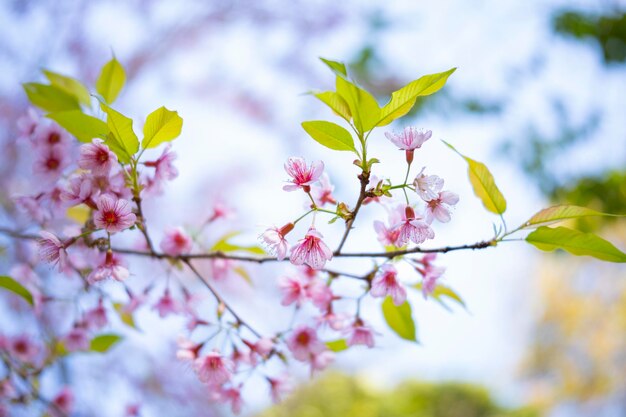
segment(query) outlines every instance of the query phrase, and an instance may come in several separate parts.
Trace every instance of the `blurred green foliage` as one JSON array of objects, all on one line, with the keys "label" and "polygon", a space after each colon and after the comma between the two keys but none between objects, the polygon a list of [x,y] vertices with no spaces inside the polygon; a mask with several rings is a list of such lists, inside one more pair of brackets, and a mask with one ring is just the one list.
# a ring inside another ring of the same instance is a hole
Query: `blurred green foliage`
[{"label": "blurred green foliage", "polygon": [[623,11],[617,11],[606,14],[585,13],[580,11],[570,10],[561,10],[556,13],[553,18],[553,27],[556,33],[581,39],[585,38],[594,40],[598,43],[602,50],[605,63],[618,62],[622,62],[626,61],[626,13]]},{"label": "blurred green foliage", "polygon": [[388,391],[371,388],[362,380],[337,373],[330,373],[311,384],[298,389],[286,401],[263,412],[259,417],[469,417],[535,417],[540,415],[538,411],[530,408],[507,409],[497,406],[486,389],[474,385],[458,383],[434,383],[407,381]]}]

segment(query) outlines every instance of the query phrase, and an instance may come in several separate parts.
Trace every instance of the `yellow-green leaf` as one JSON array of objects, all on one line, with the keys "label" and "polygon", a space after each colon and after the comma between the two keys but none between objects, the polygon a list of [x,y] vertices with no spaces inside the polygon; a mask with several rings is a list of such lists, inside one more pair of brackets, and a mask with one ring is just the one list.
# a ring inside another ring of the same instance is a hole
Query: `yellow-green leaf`
[{"label": "yellow-green leaf", "polygon": [[411,82],[397,91],[393,92],[390,101],[381,109],[380,116],[380,120],[375,124],[378,126],[384,126],[401,117],[408,113],[414,105],[417,98],[421,96],[428,96],[440,90],[445,84],[448,78],[457,68],[453,68],[447,71],[423,76],[416,80]]},{"label": "yellow-green leaf", "polygon": [[67,209],[66,214],[69,219],[71,219],[77,223],[82,225],[86,223],[90,219],[91,215],[91,210],[88,206],[84,204],[79,204],[81,205],[74,206]]},{"label": "yellow-green leaf", "polygon": [[406,340],[413,341],[417,341],[416,334],[416,328],[415,323],[412,317],[411,305],[406,301],[399,306],[395,305],[392,299],[388,295],[382,303],[382,309],[385,320],[388,325],[397,335]]},{"label": "yellow-green leaf", "polygon": [[229,240],[235,236],[239,235],[239,232],[230,232],[224,236],[214,244],[210,251],[217,252],[229,252],[242,251],[247,252],[258,255],[263,255],[267,253],[261,247],[256,245],[252,245],[244,246],[230,243]]},{"label": "yellow-green leaf", "polygon": [[308,121],[302,123],[302,126],[307,133],[315,140],[322,145],[334,150],[345,151],[351,151],[356,152],[352,136],[346,129],[334,123],[325,121]]},{"label": "yellow-green leaf", "polygon": [[113,303],[113,306],[115,310],[118,314],[122,322],[130,327],[134,329],[139,330],[134,320],[134,316],[130,313],[126,311],[123,304],[121,303]]},{"label": "yellow-green leaf", "polygon": [[345,64],[337,61],[330,60],[320,57],[320,60],[328,66],[335,74],[343,76],[347,76],[347,72]]},{"label": "yellow-green leaf", "polygon": [[626,254],[607,241],[592,233],[586,233],[563,227],[550,228],[542,226],[528,235],[525,240],[543,251],[552,251],[556,249],[561,249],[578,256],[591,256],[605,261],[621,263],[626,262]]},{"label": "yellow-green leaf", "polygon": [[363,133],[368,131],[375,127],[380,118],[381,110],[375,98],[370,93],[354,84],[341,76],[336,76],[336,89],[338,94],[345,100],[349,107],[351,112],[355,127],[359,132]]},{"label": "yellow-green leaf", "polygon": [[233,271],[243,278],[250,286],[253,286],[253,282],[248,272],[244,267],[240,266],[237,267],[233,269]]},{"label": "yellow-green leaf", "polygon": [[314,96],[331,108],[334,112],[345,120],[349,122],[352,117],[349,107],[347,103],[340,95],[335,92],[331,91],[326,91],[328,92],[313,93]]},{"label": "yellow-green leaf", "polygon": [[37,83],[24,83],[23,87],[31,103],[36,106],[48,112],[54,112],[70,110],[79,110],[80,106],[76,98],[56,86]]},{"label": "yellow-green leaf", "polygon": [[12,278],[8,276],[0,276],[0,288],[3,288],[23,298],[26,302],[32,306],[34,301],[31,292],[27,289],[20,283]]},{"label": "yellow-green leaf", "polygon": [[482,163],[465,156],[459,152],[451,145],[444,141],[443,142],[458,154],[465,159],[468,164],[468,175],[473,188],[474,192],[481,200],[486,209],[496,214],[502,214],[506,211],[507,205],[504,197],[497,186],[493,177],[486,165]]},{"label": "yellow-green leaf", "polygon": [[101,104],[101,108],[107,115],[107,123],[110,133],[105,141],[114,153],[115,152],[121,162],[128,163],[130,159],[139,149],[139,141],[132,128],[133,120],[118,112],[105,104]]},{"label": "yellow-green leaf", "polygon": [[348,349],[347,341],[344,339],[337,339],[339,340],[329,341],[325,342],[326,345],[328,349],[334,352],[340,352]]},{"label": "yellow-green leaf", "polygon": [[101,120],[92,116],[86,114],[79,110],[72,110],[60,112],[50,113],[45,116],[55,121],[61,126],[74,136],[81,142],[90,142],[94,138],[104,139],[109,131],[107,124]]},{"label": "yellow-green leaf", "polygon": [[161,106],[160,108],[151,113],[147,118],[143,129],[144,137],[142,141],[142,147],[145,149],[157,147],[159,145],[164,142],[173,140],[181,134],[183,120],[176,111],[171,111]]},{"label": "yellow-green leaf", "polygon": [[110,350],[113,346],[121,341],[122,337],[118,335],[114,334],[102,334],[93,338],[90,343],[90,351],[104,353]]},{"label": "yellow-green leaf", "polygon": [[45,69],[43,72],[52,85],[57,87],[76,98],[81,103],[87,106],[91,106],[91,97],[87,88],[79,81],[71,77],[56,73]]},{"label": "yellow-green leaf", "polygon": [[112,104],[118,96],[125,83],[126,79],[125,71],[121,64],[117,60],[116,58],[112,58],[108,63],[104,65],[96,82],[96,90],[104,99],[108,104]]},{"label": "yellow-green leaf", "polygon": [[601,216],[624,217],[621,215],[609,214],[583,207],[571,205],[558,205],[544,209],[543,209],[537,213],[521,226],[520,229],[529,229],[552,224],[565,220],[591,216]]}]

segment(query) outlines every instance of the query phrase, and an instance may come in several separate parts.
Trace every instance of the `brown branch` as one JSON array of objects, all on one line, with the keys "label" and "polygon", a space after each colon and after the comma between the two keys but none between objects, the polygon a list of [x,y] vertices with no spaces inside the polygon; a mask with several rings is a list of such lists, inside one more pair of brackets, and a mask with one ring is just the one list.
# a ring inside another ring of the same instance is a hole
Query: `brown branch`
[{"label": "brown branch", "polygon": [[360,181],[360,192],[355,207],[346,223],[346,228],[341,240],[337,248],[334,253],[335,257],[336,256],[340,255],[342,249],[352,228],[354,222],[365,198],[366,198],[366,188],[369,183],[369,179],[370,173],[364,170],[358,177]]}]

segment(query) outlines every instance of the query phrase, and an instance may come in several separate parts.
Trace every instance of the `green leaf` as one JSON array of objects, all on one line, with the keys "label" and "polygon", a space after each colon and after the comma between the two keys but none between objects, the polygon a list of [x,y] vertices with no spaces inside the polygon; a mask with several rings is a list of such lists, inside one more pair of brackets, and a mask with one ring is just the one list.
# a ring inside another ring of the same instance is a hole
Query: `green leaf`
[{"label": "green leaf", "polygon": [[76,98],[55,86],[36,83],[24,83],[23,87],[31,103],[36,106],[48,112],[54,112],[70,110],[79,110],[80,106]]},{"label": "green leaf", "polygon": [[235,268],[234,267],[233,271],[243,278],[250,286],[253,286],[253,282],[249,274],[245,268],[241,266],[239,266]]},{"label": "green leaf", "polygon": [[384,126],[401,117],[408,113],[414,105],[418,97],[431,95],[441,89],[445,84],[448,78],[457,68],[453,68],[447,71],[423,76],[416,80],[411,82],[397,91],[393,92],[390,101],[381,109],[380,120],[375,124],[378,126]]},{"label": "green leaf", "polygon": [[[451,288],[442,284],[437,284],[434,290],[430,296],[440,304],[440,305],[448,310],[450,310],[446,303],[444,301],[444,297],[450,299],[454,301],[466,309],[466,305],[460,296]],[[423,286],[422,281],[412,286],[414,288],[421,291]]]},{"label": "green leaf", "polygon": [[347,103],[338,93],[331,91],[326,91],[328,92],[313,93],[314,96],[324,103],[329,107],[338,115],[349,123],[352,117],[349,107]]},{"label": "green leaf", "polygon": [[259,246],[255,245],[244,246],[230,243],[229,240],[234,237],[240,234],[239,232],[233,232],[225,234],[220,240],[218,240],[209,251],[216,252],[227,252],[242,251],[247,252],[258,255],[265,255],[266,253],[264,249]]},{"label": "green leaf", "polygon": [[91,97],[87,88],[79,81],[73,78],[50,71],[47,70],[43,70],[45,75],[52,85],[75,97],[79,102],[89,106],[91,105]]},{"label": "green leaf", "polygon": [[112,58],[108,63],[104,65],[96,82],[96,90],[104,99],[108,104],[112,104],[118,96],[126,81],[126,75],[123,67],[117,60],[116,58]]},{"label": "green leaf", "polygon": [[444,141],[443,142],[458,154],[465,159],[468,164],[468,175],[473,188],[474,192],[481,200],[486,209],[496,214],[502,214],[506,211],[507,205],[504,197],[498,188],[492,175],[486,165],[463,155],[459,152],[451,145]]},{"label": "green leaf", "polygon": [[347,72],[345,64],[337,61],[330,60],[320,57],[319,59],[329,67],[335,74],[346,77],[347,76]]},{"label": "green leaf", "polygon": [[541,210],[537,213],[521,226],[520,229],[529,229],[548,225],[565,220],[591,216],[602,216],[623,217],[623,215],[619,215],[604,213],[583,207],[571,205],[558,205]]},{"label": "green leaf", "polygon": [[12,278],[8,276],[0,276],[0,288],[3,288],[23,298],[26,302],[32,306],[34,302],[31,292],[27,289],[20,283]]},{"label": "green leaf", "polygon": [[105,139],[109,131],[107,124],[98,118],[88,115],[79,110],[62,111],[45,115],[56,122],[81,142],[90,142],[94,138]]},{"label": "green leaf", "polygon": [[392,299],[388,295],[382,303],[382,309],[384,317],[389,327],[399,336],[404,339],[411,341],[417,341],[416,336],[416,327],[412,315],[411,307],[409,303],[405,301],[402,305],[398,306],[394,304]]},{"label": "green leaf", "polygon": [[346,129],[334,123],[325,121],[308,121],[302,123],[302,126],[307,133],[315,140],[322,145],[334,150],[345,151],[351,151],[356,152],[352,136]]},{"label": "green leaf", "polygon": [[90,346],[90,350],[96,352],[104,353],[110,350],[113,346],[121,341],[122,337],[118,335],[114,334],[102,334],[95,337],[91,340]]},{"label": "green leaf", "polygon": [[171,141],[176,138],[181,134],[183,120],[176,111],[171,111],[161,106],[160,108],[151,113],[147,118],[143,129],[144,137],[142,141],[142,148],[146,149],[150,148],[154,148],[167,141]]},{"label": "green leaf", "polygon": [[359,132],[363,133],[368,131],[375,127],[380,118],[381,110],[375,98],[367,91],[357,86],[341,76],[336,76],[336,89],[338,94],[345,100],[349,107],[353,118],[355,127]]},{"label": "green leaf", "polygon": [[134,320],[134,316],[130,313],[126,311],[125,312],[124,305],[121,303],[113,303],[113,306],[115,310],[118,314],[122,322],[132,328],[139,330]]},{"label": "green leaf", "polygon": [[101,108],[107,115],[107,123],[110,133],[105,141],[106,143],[117,156],[120,161],[124,163],[129,163],[130,159],[139,149],[139,141],[132,127],[133,121],[129,118],[102,103]]},{"label": "green leaf", "polygon": [[348,349],[347,341],[344,339],[337,339],[339,340],[329,341],[325,342],[326,345],[328,349],[334,352],[340,352]]},{"label": "green leaf", "polygon": [[562,249],[575,255],[580,256],[591,256],[603,260],[611,262],[626,263],[626,254],[621,251],[609,242],[592,233],[586,233],[563,227],[550,228],[542,226],[528,235],[525,240],[543,251],[552,251],[556,249]]}]

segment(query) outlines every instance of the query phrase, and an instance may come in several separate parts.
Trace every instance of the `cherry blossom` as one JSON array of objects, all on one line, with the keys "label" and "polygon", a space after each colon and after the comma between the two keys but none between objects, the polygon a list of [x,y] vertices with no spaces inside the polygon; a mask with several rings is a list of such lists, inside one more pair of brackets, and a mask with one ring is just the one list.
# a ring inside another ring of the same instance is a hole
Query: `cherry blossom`
[{"label": "cherry blossom", "polygon": [[98,266],[91,271],[86,280],[91,284],[110,278],[121,282],[126,280],[129,276],[129,271],[123,264],[122,258],[118,255],[108,250],[105,255],[100,255],[101,260]]},{"label": "cherry blossom", "polygon": [[61,200],[69,206],[73,206],[85,203],[91,207],[95,208],[94,198],[96,198],[99,192],[94,186],[92,178],[84,174],[80,174],[71,177],[66,188],[62,189],[60,196]]},{"label": "cherry blossom", "polygon": [[352,326],[348,328],[344,331],[348,336],[346,342],[348,346],[364,345],[370,348],[374,347],[375,343],[374,338],[374,333],[371,327],[367,325],[360,319],[356,319]]},{"label": "cherry blossom", "polygon": [[306,289],[308,282],[302,277],[298,275],[293,276],[284,276],[279,279],[279,287],[283,295],[281,303],[284,307],[295,303],[298,308],[308,299],[308,294]]},{"label": "cherry blossom", "polygon": [[298,265],[306,264],[315,269],[322,269],[327,261],[332,259],[333,253],[322,240],[323,236],[312,226],[307,233],[304,238],[300,240],[297,244],[292,247],[290,259],[291,263]]},{"label": "cherry blossom", "polygon": [[20,334],[7,340],[7,350],[13,357],[22,362],[29,363],[33,363],[39,353],[40,349],[32,340],[31,337],[26,334]]},{"label": "cherry blossom", "polygon": [[434,219],[444,223],[451,221],[451,206],[457,205],[459,198],[456,193],[448,191],[443,191],[438,193],[438,196],[434,199],[428,201],[425,212],[427,221],[430,222]]},{"label": "cherry blossom", "polygon": [[97,306],[90,310],[85,313],[84,320],[88,328],[93,329],[100,329],[108,324],[107,311],[103,304],[103,300],[100,299]]},{"label": "cherry blossom", "polygon": [[423,167],[414,180],[413,183],[416,192],[420,197],[423,200],[427,202],[432,200],[438,198],[439,192],[442,188],[444,184],[444,180],[439,177],[435,175],[424,175],[425,167]]},{"label": "cherry blossom", "polygon": [[136,216],[133,212],[128,201],[121,199],[117,199],[110,195],[104,194],[99,197],[97,204],[98,211],[94,215],[94,222],[96,227],[104,229],[109,233],[115,233],[130,227],[136,223]]},{"label": "cherry blossom", "polygon": [[82,323],[77,323],[63,338],[63,344],[66,349],[71,352],[81,350],[87,350],[90,345],[90,340],[86,330]]},{"label": "cherry blossom", "polygon": [[53,265],[58,265],[58,270],[60,271],[65,269],[67,261],[67,254],[65,249],[66,247],[64,243],[52,233],[45,231],[41,231],[40,234],[41,238],[38,240],[39,252],[40,258],[44,261]]},{"label": "cherry blossom", "polygon": [[268,228],[260,237],[261,240],[264,244],[269,252],[275,255],[280,262],[286,257],[288,250],[288,243],[285,237],[294,227],[294,223],[288,223],[281,228],[275,227]]},{"label": "cherry blossom", "polygon": [[296,360],[303,361],[311,361],[317,355],[325,351],[327,347],[318,338],[316,331],[312,328],[304,325],[295,328],[287,340],[287,346]]},{"label": "cherry blossom", "polygon": [[231,373],[228,368],[231,366],[230,362],[226,359],[224,359],[222,355],[216,351],[212,351],[202,357],[197,358],[194,362],[194,369],[198,375],[198,378],[212,387],[223,385],[231,379]]},{"label": "cherry blossom", "polygon": [[40,148],[46,148],[57,147],[60,149],[66,149],[70,144],[70,137],[68,133],[57,124],[53,122],[51,123],[45,122],[47,123],[38,123],[31,136],[34,144]]},{"label": "cherry blossom", "polygon": [[383,297],[390,296],[397,307],[406,301],[407,294],[405,288],[397,281],[397,269],[391,264],[387,263],[382,265],[378,270],[374,278],[371,283],[371,287],[370,294],[374,297]]},{"label": "cherry blossom", "polygon": [[63,172],[71,163],[70,157],[66,148],[59,144],[53,146],[42,148],[36,148],[37,155],[33,165],[33,172],[37,178],[45,184],[52,183],[56,181],[62,176]]},{"label": "cherry blossom", "polygon": [[319,183],[311,186],[311,194],[317,206],[322,207],[326,204],[334,205],[338,203],[332,194],[334,190],[334,186],[330,183],[330,179],[326,173],[323,173],[319,179]]},{"label": "cherry blossom", "polygon": [[287,376],[282,376],[280,377],[267,377],[267,380],[270,386],[270,395],[273,402],[277,404],[281,402],[285,394],[290,391],[291,385],[289,381]]},{"label": "cherry blossom", "polygon": [[442,276],[445,271],[445,268],[434,265],[433,263],[437,256],[438,255],[435,253],[425,255],[421,260],[415,260],[415,262],[422,265],[421,269],[419,265],[415,268],[422,276],[422,293],[425,299],[428,295],[432,294],[436,287],[438,279]]},{"label": "cherry blossom", "polygon": [[165,235],[159,246],[165,254],[172,256],[177,256],[190,253],[192,249],[193,243],[191,237],[180,227],[175,228],[171,228],[165,231]]},{"label": "cherry blossom", "polygon": [[166,289],[155,305],[154,305],[153,309],[156,310],[161,318],[165,317],[171,314],[176,314],[180,312],[180,308],[177,302],[172,297],[169,289]]},{"label": "cherry blossom", "polygon": [[95,175],[108,175],[111,170],[117,165],[117,156],[105,145],[103,140],[95,138],[90,144],[85,144],[80,147],[80,155],[78,162],[79,167],[83,169],[90,170]]},{"label": "cherry blossom", "polygon": [[417,216],[414,211],[413,208],[407,205],[404,209],[400,211],[402,218],[401,222],[396,225],[395,228],[399,233],[397,241],[397,246],[403,246],[411,242],[418,244],[422,244],[425,240],[434,238],[434,231],[426,221],[421,216]]},{"label": "cherry blossom", "polygon": [[411,126],[407,126],[401,133],[393,132],[385,132],[385,136],[395,145],[402,150],[414,150],[420,148],[427,140],[431,138],[432,134],[431,130],[424,131]]},{"label": "cherry blossom", "polygon": [[60,417],[69,415],[72,411],[74,406],[74,395],[72,391],[69,387],[63,387],[52,400],[52,405],[49,410],[50,416]]},{"label": "cherry blossom", "polygon": [[307,166],[306,161],[300,157],[290,157],[284,165],[285,171],[293,178],[290,180],[291,184],[283,186],[283,190],[288,191],[294,191],[301,187],[306,192],[310,192],[310,186],[319,179],[323,172],[324,168],[324,163],[321,161],[316,161],[312,162],[311,167]]}]

